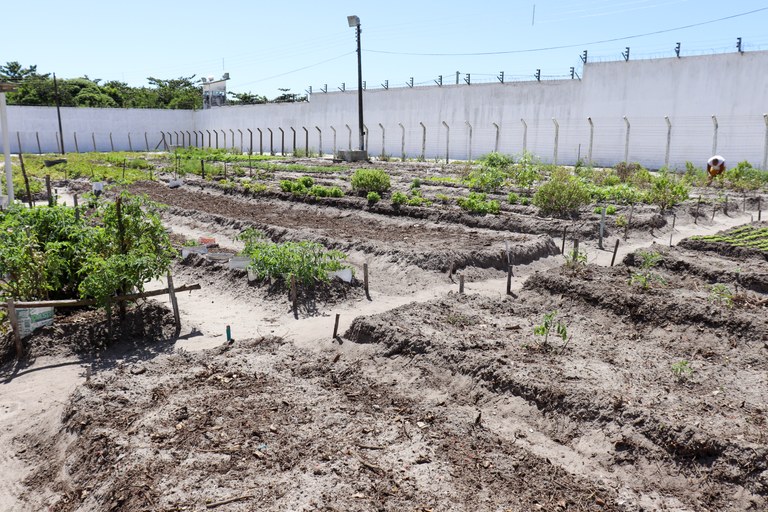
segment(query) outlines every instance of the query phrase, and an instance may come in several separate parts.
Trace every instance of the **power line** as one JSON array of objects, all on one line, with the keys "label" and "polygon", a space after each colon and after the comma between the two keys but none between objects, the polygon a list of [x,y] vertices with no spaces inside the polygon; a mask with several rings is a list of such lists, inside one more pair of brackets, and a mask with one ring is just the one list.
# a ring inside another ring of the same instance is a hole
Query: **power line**
[{"label": "power line", "polygon": [[479,56],[511,54],[528,53],[573,48],[626,40],[676,31],[705,25],[745,16],[759,12],[768,10],[768,6],[750,11],[707,21],[678,27],[645,33],[584,43],[547,47],[516,50],[488,52],[460,53],[430,53],[400,52],[364,49],[364,52],[396,55],[419,56]]},{"label": "power line", "polygon": [[352,54],[357,53],[354,51],[348,52],[341,55],[312,64],[306,66],[282,73],[274,75],[257,80],[254,81],[236,84],[237,86],[241,87],[245,85],[249,85],[265,81],[284,76],[290,74],[308,69],[325,63],[333,61]]}]

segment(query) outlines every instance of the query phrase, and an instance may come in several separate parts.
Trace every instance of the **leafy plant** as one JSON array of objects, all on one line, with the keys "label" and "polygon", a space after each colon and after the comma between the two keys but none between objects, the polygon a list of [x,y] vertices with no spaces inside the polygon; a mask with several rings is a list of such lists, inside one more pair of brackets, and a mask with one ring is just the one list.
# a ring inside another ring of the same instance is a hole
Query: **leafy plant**
[{"label": "leafy plant", "polygon": [[500,209],[499,201],[493,200],[487,200],[487,195],[473,192],[470,192],[469,196],[465,198],[457,198],[457,202],[461,208],[462,208],[473,213],[488,214],[498,214]]},{"label": "leafy plant", "polygon": [[574,213],[582,206],[588,204],[590,197],[588,189],[579,179],[564,168],[558,168],[553,172],[549,181],[541,186],[533,198],[533,203],[540,209],[543,214],[553,214],[559,216],[564,216]]},{"label": "leafy plant", "polygon": [[713,284],[710,289],[709,302],[725,306],[729,308],[733,307],[734,303],[733,301],[734,295],[727,285],[721,283]]},{"label": "leafy plant", "polygon": [[391,197],[391,201],[393,205],[398,206],[405,204],[408,202],[408,197],[405,193],[398,191],[397,191],[393,193]]},{"label": "leafy plant", "polygon": [[639,285],[643,290],[647,290],[654,281],[664,285],[666,282],[662,277],[650,270],[662,260],[662,255],[657,252],[638,251],[636,255],[640,260],[640,266],[638,271],[632,273],[630,277],[630,285]]},{"label": "leafy plant", "polygon": [[354,190],[366,194],[372,191],[382,193],[387,191],[391,188],[390,177],[385,171],[376,169],[357,169],[351,179],[351,184]]},{"label": "leafy plant", "polygon": [[625,215],[618,215],[615,221],[616,227],[620,228],[624,228],[628,225],[628,221]]},{"label": "leafy plant", "polygon": [[165,274],[175,253],[157,213],[158,207],[144,198],[122,193],[115,202],[99,200],[91,195],[88,201],[91,212],[81,211],[79,219],[75,218],[74,209],[66,206],[41,207],[29,209],[16,207],[0,214],[0,274],[7,278],[0,280],[0,295],[23,300],[83,298],[95,298],[101,305],[106,304],[108,297],[132,288],[142,289],[145,282]]},{"label": "leafy plant", "polygon": [[349,267],[344,263],[348,256],[339,251],[325,249],[322,245],[309,241],[274,243],[268,239],[259,231],[249,228],[239,235],[239,239],[245,243],[243,254],[247,255],[251,260],[249,267],[259,279],[279,279],[289,280],[291,276],[295,276],[298,282],[306,286],[312,286],[318,282],[325,282],[329,280],[328,273],[340,270]]},{"label": "leafy plant", "polygon": [[699,240],[711,243],[721,243],[736,247],[741,247],[753,249],[768,253],[768,227],[761,227],[754,225],[746,225],[731,229],[721,234],[702,236],[692,236],[690,240]]},{"label": "leafy plant", "polygon": [[564,254],[566,268],[573,270],[577,270],[586,266],[588,259],[586,253],[575,249],[573,249]]},{"label": "leafy plant", "polygon": [[688,360],[680,360],[672,365],[671,369],[673,374],[678,381],[683,381],[690,377],[693,373],[693,370]]},{"label": "leafy plant", "polygon": [[519,202],[520,198],[519,194],[518,194],[514,192],[510,192],[507,197],[508,203],[511,204],[516,204]]},{"label": "leafy plant", "polygon": [[668,172],[661,172],[657,177],[652,180],[651,187],[646,193],[645,202],[659,206],[661,210],[665,210],[687,199],[689,195],[689,187],[681,180],[677,179]]},{"label": "leafy plant", "polygon": [[376,192],[372,191],[367,193],[367,199],[370,204],[374,204],[381,200],[381,196]]},{"label": "leafy plant", "polygon": [[560,321],[554,322],[558,312],[554,310],[543,315],[542,324],[534,326],[533,330],[535,335],[541,336],[545,337],[542,345],[548,346],[548,341],[549,335],[553,332],[565,342],[567,339],[567,325]]},{"label": "leafy plant", "polygon": [[444,204],[447,204],[451,202],[451,198],[447,195],[440,193],[435,194],[435,199],[440,202]]}]

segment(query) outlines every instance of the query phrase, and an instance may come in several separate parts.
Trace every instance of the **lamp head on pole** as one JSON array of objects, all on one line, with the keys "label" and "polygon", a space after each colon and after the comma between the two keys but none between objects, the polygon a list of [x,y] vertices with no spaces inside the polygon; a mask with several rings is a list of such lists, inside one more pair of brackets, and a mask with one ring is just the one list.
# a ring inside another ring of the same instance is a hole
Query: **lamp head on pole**
[{"label": "lamp head on pole", "polygon": [[347,16],[349,27],[356,27],[360,25],[360,21],[359,17],[355,15]]}]

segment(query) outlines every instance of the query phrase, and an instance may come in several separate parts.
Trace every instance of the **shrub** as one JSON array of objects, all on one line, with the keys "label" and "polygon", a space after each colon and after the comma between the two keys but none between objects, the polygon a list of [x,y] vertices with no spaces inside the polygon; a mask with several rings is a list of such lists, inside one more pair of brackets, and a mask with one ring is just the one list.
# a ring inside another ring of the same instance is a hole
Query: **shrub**
[{"label": "shrub", "polygon": [[295,181],[298,183],[302,186],[307,189],[309,189],[314,185],[314,181],[311,177],[307,176],[303,176],[299,178]]},{"label": "shrub", "polygon": [[487,214],[498,214],[500,207],[498,201],[492,200],[487,200],[486,194],[471,192],[467,198],[457,198],[457,202],[461,208],[474,213]]},{"label": "shrub", "polygon": [[444,204],[451,202],[451,198],[450,197],[446,195],[441,193],[437,193],[435,196],[435,199],[440,202]]},{"label": "shrub", "polygon": [[514,162],[513,157],[508,155],[503,154],[498,152],[492,152],[488,154],[481,157],[478,161],[482,165],[492,167],[504,170],[508,169]]},{"label": "shrub", "polygon": [[322,245],[312,242],[288,242],[277,244],[268,239],[259,231],[250,228],[240,234],[239,239],[245,242],[244,254],[249,256],[251,261],[249,267],[254,272],[258,279],[268,279],[281,278],[287,281],[291,276],[295,276],[298,282],[304,285],[311,286],[318,282],[325,282],[329,280],[328,273],[340,270],[347,267],[344,262],[348,256],[338,251],[325,249]]},{"label": "shrub", "polygon": [[606,209],[606,214],[609,215],[615,215],[617,211],[617,209],[615,205],[608,205]]},{"label": "shrub", "polygon": [[631,163],[623,162],[619,162],[615,167],[616,174],[622,182],[627,182],[631,176],[632,176],[640,170],[645,168],[637,162]]},{"label": "shrub", "polygon": [[743,161],[738,163],[735,167],[728,169],[725,173],[724,179],[728,182],[729,186],[739,191],[754,190],[758,189],[768,181],[768,172],[758,170],[753,168],[751,164],[747,161]]},{"label": "shrub", "polygon": [[391,188],[390,177],[385,171],[376,169],[358,169],[353,175],[351,179],[351,185],[355,191],[366,194],[372,191],[380,193],[386,192]]},{"label": "shrub", "polygon": [[244,190],[250,192],[254,194],[261,193],[267,190],[267,186],[264,184],[255,182],[251,182],[245,181],[243,185]]},{"label": "shrub", "polygon": [[662,211],[669,208],[687,199],[689,195],[689,187],[681,180],[677,179],[668,172],[662,172],[652,181],[651,188],[645,193],[644,202],[659,206]]},{"label": "shrub", "polygon": [[405,194],[401,192],[397,191],[392,194],[391,199],[392,204],[396,206],[399,206],[408,202],[408,196]]},{"label": "shrub", "polygon": [[338,198],[344,196],[344,192],[343,191],[340,187],[336,186],[329,188],[328,195],[330,197]]},{"label": "shrub", "polygon": [[520,198],[519,194],[512,192],[510,192],[507,197],[508,203],[511,204],[516,204],[519,202]]},{"label": "shrub", "polygon": [[549,181],[541,186],[533,198],[533,203],[540,209],[543,214],[553,214],[559,216],[564,216],[575,212],[590,201],[590,195],[586,186],[576,177],[564,168],[558,168],[553,173]]},{"label": "shrub", "polygon": [[412,189],[416,189],[420,188],[421,184],[421,180],[418,178],[414,178],[411,183],[410,188]]},{"label": "shrub", "polygon": [[381,200],[381,197],[379,193],[372,191],[367,193],[367,199],[370,204],[374,204]]},{"label": "shrub", "polygon": [[474,169],[468,174],[467,183],[471,189],[483,192],[496,192],[504,183],[507,178],[507,174],[504,169],[499,168],[486,165],[482,165],[479,169]]}]

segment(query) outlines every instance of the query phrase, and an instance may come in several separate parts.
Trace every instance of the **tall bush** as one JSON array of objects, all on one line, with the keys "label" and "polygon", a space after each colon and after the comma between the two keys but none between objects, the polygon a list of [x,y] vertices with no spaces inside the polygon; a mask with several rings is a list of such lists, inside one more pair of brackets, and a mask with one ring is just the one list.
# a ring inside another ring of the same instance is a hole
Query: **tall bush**
[{"label": "tall bush", "polygon": [[390,177],[385,171],[376,169],[357,169],[351,179],[351,185],[356,192],[367,195],[371,191],[381,193],[388,191],[391,188]]},{"label": "tall bush", "polygon": [[580,207],[589,203],[590,199],[590,192],[585,184],[565,168],[558,168],[553,171],[549,181],[541,186],[533,197],[533,202],[540,210],[542,214],[550,214],[558,216],[565,216],[577,212]]}]

